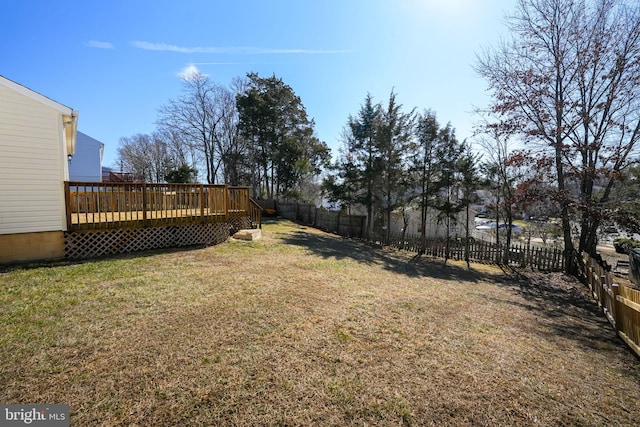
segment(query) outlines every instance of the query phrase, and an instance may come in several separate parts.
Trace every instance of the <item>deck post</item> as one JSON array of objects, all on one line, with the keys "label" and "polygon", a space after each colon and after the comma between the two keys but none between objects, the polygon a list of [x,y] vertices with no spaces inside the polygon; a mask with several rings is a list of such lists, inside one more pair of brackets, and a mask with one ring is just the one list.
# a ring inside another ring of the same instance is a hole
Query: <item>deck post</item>
[{"label": "deck post", "polygon": [[224,185],[223,198],[224,211],[224,215],[225,221],[229,221],[229,187],[228,185]]},{"label": "deck post", "polygon": [[72,208],[71,204],[70,185],[68,181],[64,181],[65,201],[65,215],[66,219],[67,231],[71,231],[72,229],[71,216],[71,208]]},{"label": "deck post", "polygon": [[148,225],[147,218],[147,194],[146,183],[142,183],[142,203],[143,223],[146,225],[144,226]]},{"label": "deck post", "polygon": [[199,187],[200,187],[200,218],[202,223],[206,222],[205,221],[205,206],[204,189],[204,185],[201,184]]}]

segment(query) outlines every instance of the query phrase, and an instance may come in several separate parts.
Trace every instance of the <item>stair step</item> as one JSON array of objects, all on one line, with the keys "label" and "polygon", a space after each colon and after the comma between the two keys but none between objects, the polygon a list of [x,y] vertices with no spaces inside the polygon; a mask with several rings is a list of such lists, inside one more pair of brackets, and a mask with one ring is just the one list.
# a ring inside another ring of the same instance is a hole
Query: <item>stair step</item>
[{"label": "stair step", "polygon": [[233,235],[232,237],[236,239],[250,241],[257,240],[261,238],[262,237],[261,230],[262,229],[243,229],[245,230],[240,230]]}]

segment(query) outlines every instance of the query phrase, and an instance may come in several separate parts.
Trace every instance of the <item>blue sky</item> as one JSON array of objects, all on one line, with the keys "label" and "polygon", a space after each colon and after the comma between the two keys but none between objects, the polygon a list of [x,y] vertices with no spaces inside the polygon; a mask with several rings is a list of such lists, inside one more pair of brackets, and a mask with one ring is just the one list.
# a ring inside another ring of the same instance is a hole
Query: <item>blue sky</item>
[{"label": "blue sky", "polygon": [[276,75],[293,88],[316,123],[316,135],[337,152],[343,128],[350,114],[356,114],[367,93],[384,104],[393,88],[407,111],[413,108],[435,110],[441,123],[451,122],[461,140],[471,135],[473,120],[472,107],[487,105],[486,83],[473,72],[472,66],[483,47],[496,43],[504,32],[503,17],[514,9],[516,0],[327,0],[315,1],[295,0],[69,1],[4,0],[0,20],[0,74],[80,112],[79,130],[105,143],[104,166],[115,165],[119,138],[140,133],[151,133],[155,128],[158,108],[181,93],[180,73],[193,67],[216,82],[226,85],[235,77],[254,71],[264,76]]}]

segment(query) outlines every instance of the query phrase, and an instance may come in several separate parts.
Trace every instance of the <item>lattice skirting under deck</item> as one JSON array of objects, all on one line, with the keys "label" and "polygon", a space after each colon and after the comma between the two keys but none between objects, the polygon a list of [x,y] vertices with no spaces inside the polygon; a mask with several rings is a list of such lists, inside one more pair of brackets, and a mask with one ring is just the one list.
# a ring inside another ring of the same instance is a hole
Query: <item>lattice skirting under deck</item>
[{"label": "lattice skirting under deck", "polygon": [[233,217],[228,219],[228,221],[231,226],[231,235],[238,231],[244,229],[248,229],[253,228],[252,222],[249,217]]},{"label": "lattice skirting under deck", "polygon": [[230,229],[235,228],[236,224],[222,223],[208,223],[179,226],[139,228],[135,229],[122,229],[86,232],[65,232],[65,258],[70,259],[82,259],[147,250],[198,245],[214,245],[226,241],[230,235]]}]

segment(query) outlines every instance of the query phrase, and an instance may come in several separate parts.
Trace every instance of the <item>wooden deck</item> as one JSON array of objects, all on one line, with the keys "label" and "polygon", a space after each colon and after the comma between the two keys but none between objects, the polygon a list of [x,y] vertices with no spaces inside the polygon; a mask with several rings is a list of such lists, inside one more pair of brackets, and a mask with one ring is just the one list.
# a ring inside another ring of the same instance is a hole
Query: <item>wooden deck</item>
[{"label": "wooden deck", "polygon": [[65,182],[65,192],[67,223],[67,230],[72,231],[101,230],[108,229],[152,227],[223,222],[239,217],[249,217],[254,226],[261,226],[261,208],[249,196],[249,189],[245,187],[231,187],[224,185],[178,184],[122,183],[105,183]]}]

